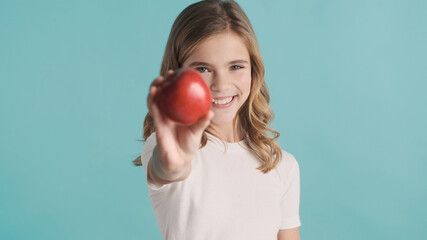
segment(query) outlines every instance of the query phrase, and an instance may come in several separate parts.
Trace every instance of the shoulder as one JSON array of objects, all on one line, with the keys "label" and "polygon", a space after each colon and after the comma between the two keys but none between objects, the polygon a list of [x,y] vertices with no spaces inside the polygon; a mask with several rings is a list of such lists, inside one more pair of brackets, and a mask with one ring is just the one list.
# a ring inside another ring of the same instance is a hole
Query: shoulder
[{"label": "shoulder", "polygon": [[295,174],[299,174],[299,166],[298,162],[294,156],[294,155],[282,149],[282,157],[278,164],[276,168],[276,170],[281,178],[284,180]]},{"label": "shoulder", "polygon": [[146,140],[142,149],[141,154],[141,159],[143,167],[148,165],[148,162],[151,157],[152,153],[154,149],[157,144],[156,134],[154,131]]},{"label": "shoulder", "polygon": [[144,146],[144,148],[150,147],[157,144],[156,134],[154,131],[146,140]]},{"label": "shoulder", "polygon": [[293,154],[290,153],[282,149],[282,156],[281,160],[278,165],[279,166],[283,168],[290,169],[290,168],[294,168],[298,166],[298,163],[296,159]]}]

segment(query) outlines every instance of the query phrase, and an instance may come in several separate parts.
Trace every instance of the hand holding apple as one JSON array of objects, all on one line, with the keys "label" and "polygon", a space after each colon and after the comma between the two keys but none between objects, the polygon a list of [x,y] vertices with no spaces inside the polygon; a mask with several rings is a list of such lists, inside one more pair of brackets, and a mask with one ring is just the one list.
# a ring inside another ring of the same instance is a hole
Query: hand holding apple
[{"label": "hand holding apple", "polygon": [[164,180],[173,181],[185,179],[191,171],[191,162],[200,146],[200,142],[203,132],[209,125],[214,113],[210,110],[211,102],[211,97],[210,92],[205,83],[198,72],[192,69],[174,72],[170,69],[165,76],[160,76],[152,82],[147,99],[147,105],[152,117],[155,128],[157,143],[157,147],[153,150],[152,165],[152,174]]}]

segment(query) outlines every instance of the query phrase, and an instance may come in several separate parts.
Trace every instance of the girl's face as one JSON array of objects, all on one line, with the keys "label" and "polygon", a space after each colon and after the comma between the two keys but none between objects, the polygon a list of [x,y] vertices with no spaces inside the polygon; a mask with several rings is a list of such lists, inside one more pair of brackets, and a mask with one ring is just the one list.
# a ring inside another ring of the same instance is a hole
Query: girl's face
[{"label": "girl's face", "polygon": [[214,115],[211,124],[225,130],[229,128],[233,129],[232,123],[239,109],[244,103],[249,96],[251,83],[251,71],[250,56],[247,48],[240,36],[231,31],[226,31],[212,36],[199,43],[193,52],[183,64],[182,68],[190,67],[199,71],[206,82],[211,91],[212,97],[212,108]]}]

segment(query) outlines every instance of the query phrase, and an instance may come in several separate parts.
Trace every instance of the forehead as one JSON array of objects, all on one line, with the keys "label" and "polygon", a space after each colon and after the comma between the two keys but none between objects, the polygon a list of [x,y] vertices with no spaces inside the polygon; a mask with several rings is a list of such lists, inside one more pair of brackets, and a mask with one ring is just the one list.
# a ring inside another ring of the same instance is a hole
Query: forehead
[{"label": "forehead", "polygon": [[216,62],[217,61],[231,61],[237,59],[244,59],[249,61],[249,52],[244,40],[238,34],[231,31],[226,31],[208,37],[200,42],[195,48],[190,55],[186,62],[195,60],[200,61]]}]

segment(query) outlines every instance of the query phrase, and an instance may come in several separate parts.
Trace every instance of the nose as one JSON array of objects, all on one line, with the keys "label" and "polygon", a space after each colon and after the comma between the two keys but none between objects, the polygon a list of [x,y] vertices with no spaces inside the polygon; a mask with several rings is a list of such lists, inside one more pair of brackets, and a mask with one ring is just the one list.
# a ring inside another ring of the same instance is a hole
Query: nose
[{"label": "nose", "polygon": [[215,72],[212,77],[211,79],[210,90],[216,92],[222,92],[229,89],[231,85],[231,80],[229,76],[226,73],[222,72]]}]

